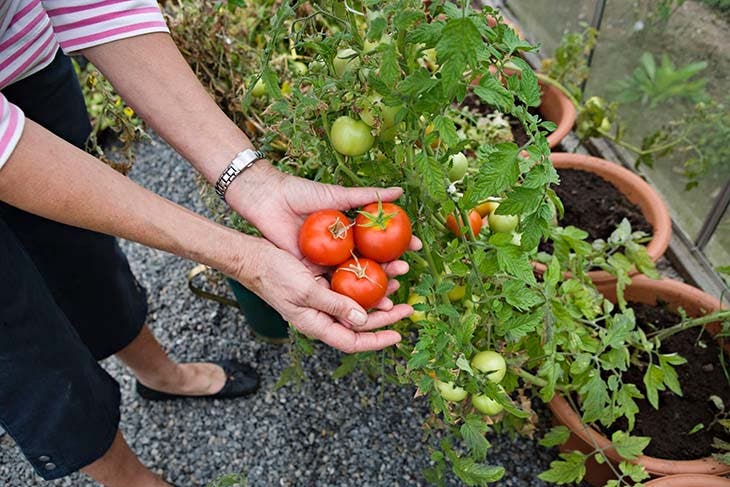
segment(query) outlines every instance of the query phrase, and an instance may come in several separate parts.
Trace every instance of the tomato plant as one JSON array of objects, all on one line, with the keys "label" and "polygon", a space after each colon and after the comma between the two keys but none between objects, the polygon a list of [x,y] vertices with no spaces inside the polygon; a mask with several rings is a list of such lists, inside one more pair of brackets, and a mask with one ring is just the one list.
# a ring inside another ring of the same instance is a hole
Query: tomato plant
[{"label": "tomato plant", "polygon": [[347,296],[353,299],[365,309],[372,308],[385,297],[387,288],[388,278],[381,266],[375,261],[365,258],[352,258],[339,265],[333,274],[331,281],[331,290]]},{"label": "tomato plant", "polygon": [[308,216],[300,228],[298,240],[300,249],[305,257],[313,263],[325,266],[335,266],[350,258],[355,246],[352,224],[349,218],[338,210],[320,210]]},{"label": "tomato plant", "polygon": [[357,156],[365,154],[372,146],[374,142],[374,138],[368,125],[360,120],[355,120],[347,116],[341,116],[333,123],[330,134],[333,147],[341,154],[349,156]]},{"label": "tomato plant", "polygon": [[382,263],[388,262],[398,259],[407,249],[412,236],[411,223],[405,211],[395,204],[378,202],[369,204],[362,208],[355,219],[354,236],[356,247],[360,255]]},{"label": "tomato plant", "polygon": [[[458,237],[465,235],[469,236],[467,227],[461,216],[459,216],[459,222],[457,225],[457,221],[454,215],[448,215],[446,222],[446,226],[452,233]],[[478,212],[474,210],[469,212],[468,219],[471,230],[474,235],[478,235],[481,229],[482,224],[482,220]]]}]

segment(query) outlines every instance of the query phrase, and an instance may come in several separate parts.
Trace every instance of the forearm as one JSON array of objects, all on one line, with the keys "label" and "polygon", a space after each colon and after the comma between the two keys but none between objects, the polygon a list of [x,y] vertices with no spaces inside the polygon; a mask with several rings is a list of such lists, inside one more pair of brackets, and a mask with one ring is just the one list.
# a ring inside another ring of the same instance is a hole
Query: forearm
[{"label": "forearm", "polygon": [[139,186],[86,153],[61,140],[28,119],[23,134],[10,158],[0,171],[0,200],[32,213],[71,225],[114,235],[182,256],[214,267],[229,275],[241,275],[241,269],[251,269],[256,260],[255,253],[262,241],[216,224]]},{"label": "forearm", "polygon": [[[214,183],[228,164],[238,152],[252,147],[250,140],[222,111],[207,93],[167,34],[157,33],[139,36],[112,42],[83,50],[83,54],[102,71],[129,105],[161,136],[197,169],[209,182]],[[232,184],[245,184],[253,188],[259,187],[273,174],[277,173],[268,163],[260,161]]]}]

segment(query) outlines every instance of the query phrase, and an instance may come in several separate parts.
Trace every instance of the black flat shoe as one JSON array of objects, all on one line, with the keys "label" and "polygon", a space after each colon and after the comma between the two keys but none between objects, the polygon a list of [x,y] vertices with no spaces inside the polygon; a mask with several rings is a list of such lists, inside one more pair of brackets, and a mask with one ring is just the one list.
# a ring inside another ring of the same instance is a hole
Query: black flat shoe
[{"label": "black flat shoe", "polygon": [[203,395],[182,395],[166,393],[152,389],[136,381],[136,388],[137,392],[142,398],[153,401],[161,401],[188,398],[223,399],[241,397],[251,394],[257,390],[259,386],[259,377],[256,371],[250,365],[233,360],[225,360],[210,362],[223,368],[226,375],[226,381],[222,389],[215,394]]}]

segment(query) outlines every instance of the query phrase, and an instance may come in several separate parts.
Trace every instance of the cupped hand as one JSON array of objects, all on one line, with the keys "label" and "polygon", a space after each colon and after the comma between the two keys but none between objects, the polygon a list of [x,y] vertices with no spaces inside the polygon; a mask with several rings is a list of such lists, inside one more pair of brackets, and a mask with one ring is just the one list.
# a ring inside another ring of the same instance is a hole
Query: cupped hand
[{"label": "cupped hand", "polygon": [[[386,296],[369,314],[351,298],[331,291],[325,278],[316,275],[300,261],[289,253],[260,239],[259,246],[249,262],[240,269],[236,278],[261,297],[281,314],[283,318],[305,335],[319,340],[346,353],[379,350],[397,343],[401,340],[400,334],[392,330],[374,331],[410,316],[414,308],[406,304],[395,305]],[[407,273],[409,268],[405,261],[395,261],[384,265],[384,269],[390,278]],[[386,295],[393,293],[400,285],[392,278],[388,284]]]},{"label": "cupped hand", "polygon": [[[402,195],[402,188],[352,188],[315,182],[302,178],[286,175],[277,171],[268,178],[268,183],[256,188],[243,186],[230,188],[227,199],[232,208],[248,220],[270,241],[280,248],[287,251],[299,259],[304,259],[298,247],[298,235],[300,227],[308,215],[316,211],[326,209],[334,209],[345,211],[380,200],[387,202],[394,201]],[[414,236],[409,244],[409,250],[419,250],[422,245],[419,239]],[[323,270],[306,261],[306,265],[315,272]]]}]

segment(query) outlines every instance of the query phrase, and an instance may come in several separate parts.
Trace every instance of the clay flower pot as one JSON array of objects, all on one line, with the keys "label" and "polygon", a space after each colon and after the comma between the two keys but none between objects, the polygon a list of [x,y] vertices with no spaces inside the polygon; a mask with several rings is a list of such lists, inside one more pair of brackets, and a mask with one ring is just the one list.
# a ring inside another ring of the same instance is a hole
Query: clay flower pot
[{"label": "clay flower pot", "polygon": [[[654,305],[659,301],[667,303],[673,310],[681,306],[689,316],[697,317],[720,309],[720,302],[715,298],[692,286],[670,279],[654,280],[638,275],[625,292],[626,301]],[[571,431],[570,440],[560,447],[562,451],[572,451],[577,450],[587,453],[594,451],[596,447],[601,448],[612,463],[618,465],[622,459],[612,447],[609,439],[598,431],[582,423],[580,416],[563,397],[556,395],[548,404],[553,414],[554,422],[568,427]],[[680,474],[724,475],[730,473],[730,466],[720,463],[711,457],[695,460],[669,460],[642,455],[633,461],[642,465],[652,477],[661,477]],[[605,464],[598,464],[591,458],[587,463],[587,471],[585,480],[595,486],[603,486],[607,480],[615,478],[609,466]],[[603,285],[599,290],[610,300],[616,300],[615,286]],[[720,324],[712,323],[704,326],[713,335],[720,331]],[[686,484],[686,487],[709,487],[716,484],[695,484]],[[659,486],[685,486],[685,484],[651,484]],[[726,353],[730,351],[730,343],[725,346]],[[719,484],[730,487],[729,483]]]},{"label": "clay flower pot", "polygon": [[[665,253],[671,237],[671,217],[665,204],[657,192],[638,175],[616,163],[583,154],[565,153],[552,153],[550,159],[556,169],[575,169],[594,173],[617,188],[630,202],[639,206],[643,215],[652,227],[652,239],[647,247],[648,254],[654,263]],[[591,271],[587,274],[596,285],[611,284],[616,282],[615,277],[604,271]],[[546,265],[537,262],[532,265],[536,272],[541,275],[546,271]],[[638,274],[638,270],[633,270],[629,274],[634,275]]]},{"label": "clay flower pot", "polygon": [[721,477],[697,474],[684,474],[682,475],[675,475],[659,478],[646,483],[644,487],[730,487],[730,479]]},{"label": "clay flower pot", "polygon": [[546,138],[551,149],[557,146],[571,130],[576,120],[576,108],[570,100],[562,91],[551,85],[538,81],[541,89],[541,103],[539,110],[544,119],[548,120],[556,124],[557,128]]}]

